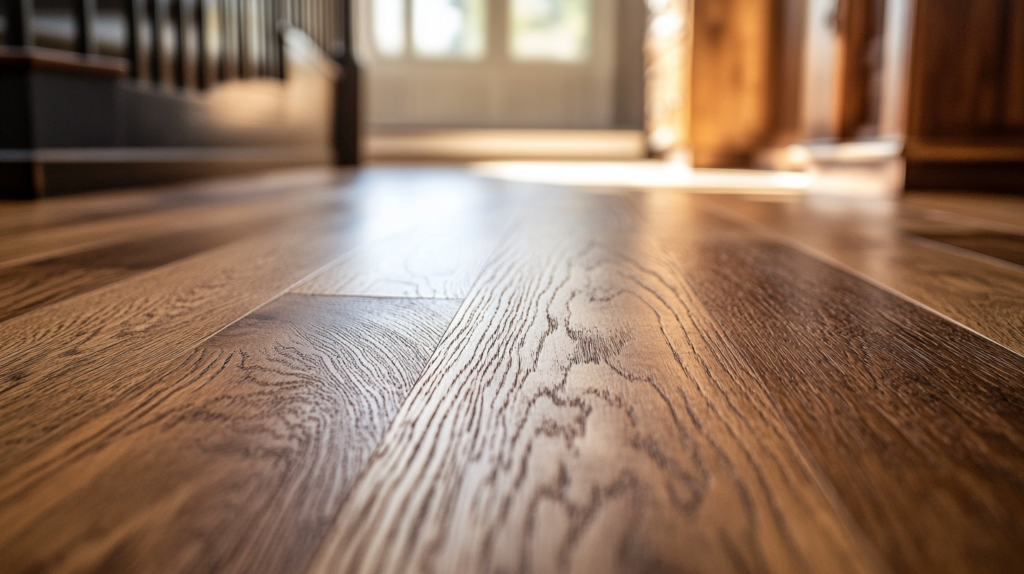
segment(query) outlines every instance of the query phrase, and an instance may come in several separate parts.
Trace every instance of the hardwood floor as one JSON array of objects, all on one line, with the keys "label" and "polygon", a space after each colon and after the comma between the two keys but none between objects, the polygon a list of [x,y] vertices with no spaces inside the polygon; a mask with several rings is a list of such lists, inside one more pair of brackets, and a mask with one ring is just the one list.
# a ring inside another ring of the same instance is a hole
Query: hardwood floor
[{"label": "hardwood floor", "polygon": [[301,572],[349,489],[412,386],[459,305],[456,301],[287,296],[274,301],[206,341],[144,394],[107,411],[45,449],[29,463],[5,475],[0,487],[8,536],[0,550],[11,571],[180,572]]},{"label": "hardwood floor", "polygon": [[246,237],[267,231],[271,227],[272,221],[257,221],[238,224],[226,224],[206,229],[183,231],[143,238],[18,266],[0,268],[0,319],[11,318],[35,308],[93,290],[138,274]]},{"label": "hardwood floor", "polygon": [[1013,245],[1024,226],[1024,200],[923,194],[897,202],[698,195],[679,190],[645,191],[548,187],[480,179],[458,169],[391,167],[352,172],[316,170],[0,207],[0,526],[0,571],[7,572],[252,572],[310,574],[377,572],[998,573],[1019,571],[1024,561],[1024,269],[989,242],[967,246],[948,238],[995,238]]},{"label": "hardwood floor", "polygon": [[[789,203],[770,203],[715,197],[713,208],[717,214],[748,224],[807,253],[836,265],[942,315],[1019,353],[1024,353],[1024,316],[1021,312],[1020,293],[1024,291],[1024,275],[1018,265],[1003,265],[995,259],[979,257],[967,250],[946,248],[943,244],[925,240],[923,233],[983,231],[988,228],[929,221],[914,209],[896,210],[893,205],[875,202],[827,202],[816,207],[807,202]],[[982,225],[990,225],[989,221],[975,221]]]}]

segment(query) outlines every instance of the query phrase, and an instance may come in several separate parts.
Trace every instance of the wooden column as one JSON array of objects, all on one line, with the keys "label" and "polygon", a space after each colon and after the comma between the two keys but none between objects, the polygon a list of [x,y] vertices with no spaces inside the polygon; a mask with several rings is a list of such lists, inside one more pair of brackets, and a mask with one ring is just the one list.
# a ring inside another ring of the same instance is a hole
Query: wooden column
[{"label": "wooden column", "polygon": [[692,87],[691,141],[695,165],[706,167],[740,167],[749,165],[755,152],[764,146],[774,120],[770,103],[772,92],[771,61],[773,13],[773,0],[697,0],[694,5]]}]

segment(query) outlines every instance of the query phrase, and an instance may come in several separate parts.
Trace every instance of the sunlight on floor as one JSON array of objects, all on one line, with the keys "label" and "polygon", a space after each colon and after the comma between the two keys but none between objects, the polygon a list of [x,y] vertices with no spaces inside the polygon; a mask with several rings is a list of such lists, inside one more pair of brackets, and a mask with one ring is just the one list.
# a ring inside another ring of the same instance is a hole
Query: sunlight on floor
[{"label": "sunlight on floor", "polygon": [[757,170],[694,169],[684,164],[655,161],[617,162],[562,162],[490,161],[469,164],[469,169],[478,175],[511,181],[584,186],[646,188],[685,188],[688,192],[718,194],[771,195],[790,195],[806,193],[811,179],[804,173]]}]

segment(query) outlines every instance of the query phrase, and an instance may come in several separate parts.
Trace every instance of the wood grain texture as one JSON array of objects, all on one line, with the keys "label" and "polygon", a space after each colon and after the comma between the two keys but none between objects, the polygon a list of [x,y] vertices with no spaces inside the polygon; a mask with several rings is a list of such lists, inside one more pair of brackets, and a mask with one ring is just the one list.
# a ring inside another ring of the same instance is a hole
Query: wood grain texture
[{"label": "wood grain texture", "polygon": [[880,86],[880,78],[882,63],[882,52],[879,47],[884,31],[885,5],[883,0],[857,0],[838,3],[836,8],[837,50],[836,74],[840,85],[837,91],[837,135],[843,140],[852,140],[864,135],[863,128],[868,128],[868,133],[878,133]]},{"label": "wood grain texture", "polygon": [[[296,213],[284,214],[281,225],[249,239],[238,241],[0,323],[0,340],[9,341],[0,357],[0,468],[47,440],[53,440],[99,412],[149,388],[198,343],[254,309],[281,294],[356,247],[405,232],[423,220],[453,213],[471,213],[476,207],[515,205],[512,195],[465,174],[449,171],[407,174],[369,171],[348,187],[338,190],[310,189],[281,199],[295,202]],[[252,213],[243,205],[235,221],[245,221]]]},{"label": "wood grain texture", "polygon": [[901,200],[902,205],[913,208],[946,214],[966,225],[986,226],[986,222],[1002,223],[1013,227],[1003,227],[1003,232],[1024,231],[1024,198],[1007,194],[962,193],[944,192],[924,192],[917,191],[908,193]]},{"label": "wood grain texture", "polygon": [[[1010,209],[941,207],[815,198],[726,198],[669,191],[584,193],[475,179],[456,170],[370,169],[339,189],[308,186],[275,196],[207,204],[209,212],[141,203],[119,215],[113,202],[82,221],[66,210],[47,231],[113,224],[120,238],[104,238],[98,226],[67,245],[31,250],[30,259],[61,248],[59,271],[40,262],[7,268],[65,273],[49,284],[56,291],[112,270],[131,274],[0,323],[0,572],[254,572],[258,573],[587,572],[985,574],[1020,570],[1024,535],[1024,274],[1020,267],[920,238],[981,232],[1015,233]],[[290,295],[320,281],[332,294],[365,293],[361,298]],[[25,272],[11,297],[47,291]],[[424,297],[461,296],[476,277],[451,324],[458,302]],[[196,214],[196,222],[174,223],[184,213]]]},{"label": "wood grain texture", "polygon": [[310,570],[311,574],[370,572],[884,572],[873,551],[848,521],[741,355],[681,279],[671,271],[661,249],[646,240],[628,202],[616,197],[584,196],[580,199],[543,201],[491,259],[345,506]]},{"label": "wood grain texture", "polygon": [[314,167],[260,174],[253,176],[219,178],[187,183],[108,192],[93,192],[83,195],[49,197],[41,201],[0,201],[0,236],[8,237],[28,231],[139,215],[195,206],[210,206],[233,202],[242,202],[262,197],[284,193],[290,190],[335,186],[351,178],[351,172]]},{"label": "wood grain texture", "polygon": [[696,165],[703,167],[748,167],[754,153],[763,146],[775,119],[771,115],[773,71],[768,55],[773,52],[772,23],[773,2],[765,0],[719,0],[712,2],[693,2],[692,123],[690,138]]},{"label": "wood grain texture", "polygon": [[349,234],[358,234],[351,219],[330,213],[311,219],[300,219],[274,232],[230,244],[0,323],[0,340],[6,341],[0,369],[0,468],[22,450],[94,414],[94,410],[142,392],[162,376],[166,369],[206,338],[291,287],[300,280],[337,258],[358,241]]},{"label": "wood grain texture", "polygon": [[919,303],[1019,353],[1024,353],[1024,314],[1020,303],[1024,298],[1024,271],[977,258],[915,237],[903,230],[910,229],[915,231],[963,228],[944,221],[901,221],[897,206],[885,203],[842,202],[806,203],[770,203],[721,198],[716,198],[706,203],[726,210],[716,212],[752,223],[791,241],[819,257],[846,267]]},{"label": "wood grain texture", "polygon": [[301,573],[342,501],[427,361],[460,303],[451,301],[284,296],[218,334],[197,349],[142,396],[96,419],[0,479],[0,554],[4,559],[4,572],[207,573]]},{"label": "wood grain texture", "polygon": [[155,236],[64,256],[16,267],[0,268],[0,322],[36,308],[116,282],[149,270],[272,228],[272,222],[264,221],[224,226]]},{"label": "wood grain texture", "polygon": [[217,205],[192,205],[121,217],[28,230],[14,234],[0,242],[0,267],[19,265],[157,235],[249,223],[255,230],[271,221],[282,221],[328,209],[337,199],[329,189],[315,187],[248,201]]},{"label": "wood grain texture", "polygon": [[[674,263],[742,355],[747,368],[775,400],[862,529],[896,572],[953,573],[1011,572],[1019,568],[1024,544],[1024,358],[910,303],[788,247],[771,241],[722,242],[676,238],[668,231],[661,235]],[[728,222],[708,222],[708,229],[728,226]]]},{"label": "wood grain texture", "polygon": [[923,0],[917,3],[913,39],[908,135],[911,139],[982,144],[1003,143],[1019,146],[1024,133],[1024,100],[1012,96],[1019,94],[1020,64],[1024,55],[1024,28],[1020,25],[1024,15],[1019,6],[1019,0],[977,0],[967,3]]},{"label": "wood grain texture", "polygon": [[921,237],[997,259],[1020,266],[1024,266],[1024,236],[978,230],[970,230],[964,232],[947,234],[921,233]]}]

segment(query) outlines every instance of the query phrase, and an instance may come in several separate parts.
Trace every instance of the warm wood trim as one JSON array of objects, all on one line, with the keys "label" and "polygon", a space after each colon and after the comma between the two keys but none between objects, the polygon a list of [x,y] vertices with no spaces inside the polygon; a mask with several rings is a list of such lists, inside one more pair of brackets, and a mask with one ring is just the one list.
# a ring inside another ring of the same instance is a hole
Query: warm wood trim
[{"label": "warm wood trim", "polygon": [[1024,162],[1024,142],[1019,144],[981,145],[966,143],[937,143],[918,141],[908,141],[905,148],[905,155],[909,160],[927,162]]},{"label": "warm wood trim", "polygon": [[917,0],[887,0],[883,37],[883,67],[879,108],[879,135],[885,137],[904,137],[907,132],[908,115],[907,102],[911,88],[911,50],[914,40],[914,30],[917,6]]},{"label": "warm wood trim", "polygon": [[1024,180],[1024,161],[923,161],[907,160],[906,190],[933,190],[982,191],[1021,194],[1020,182]]},{"label": "warm wood trim", "polygon": [[130,70],[130,61],[124,58],[94,55],[85,55],[69,52],[36,47],[26,48],[14,48],[6,47],[0,49],[0,69],[4,68],[27,69],[68,72],[109,77],[120,77],[127,76]]}]

